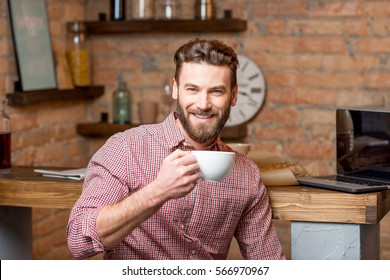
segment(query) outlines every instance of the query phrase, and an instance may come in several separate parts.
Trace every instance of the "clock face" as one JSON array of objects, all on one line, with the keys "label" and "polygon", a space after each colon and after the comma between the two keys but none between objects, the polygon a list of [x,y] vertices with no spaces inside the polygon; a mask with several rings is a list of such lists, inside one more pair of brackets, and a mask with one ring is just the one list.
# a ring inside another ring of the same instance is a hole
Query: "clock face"
[{"label": "clock face", "polygon": [[238,95],[236,105],[231,108],[230,116],[226,124],[227,127],[239,125],[247,122],[257,114],[261,107],[264,101],[265,91],[265,82],[264,77],[260,69],[255,62],[242,55],[238,55],[239,63],[239,68],[237,69],[238,89]]}]

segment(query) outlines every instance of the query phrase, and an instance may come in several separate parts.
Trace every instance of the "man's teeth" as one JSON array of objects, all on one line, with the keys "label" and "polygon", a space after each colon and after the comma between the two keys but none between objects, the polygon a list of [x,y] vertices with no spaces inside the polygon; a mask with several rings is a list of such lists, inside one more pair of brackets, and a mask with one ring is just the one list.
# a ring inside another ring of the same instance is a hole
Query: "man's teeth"
[{"label": "man's teeth", "polygon": [[195,115],[196,118],[204,119],[209,118],[212,116],[206,115]]}]

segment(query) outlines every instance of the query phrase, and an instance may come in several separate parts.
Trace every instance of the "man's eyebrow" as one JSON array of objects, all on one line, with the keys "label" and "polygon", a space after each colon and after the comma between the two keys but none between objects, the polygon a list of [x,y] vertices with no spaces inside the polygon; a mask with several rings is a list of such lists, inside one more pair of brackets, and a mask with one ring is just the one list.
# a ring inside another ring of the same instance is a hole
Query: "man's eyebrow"
[{"label": "man's eyebrow", "polygon": [[[217,85],[219,86],[214,86],[209,88],[209,90],[221,90],[226,91],[226,87],[223,85]],[[185,82],[184,87],[187,87],[198,88],[199,86],[192,83],[186,83]]]},{"label": "man's eyebrow", "polygon": [[215,90],[224,90],[225,92],[226,88],[224,85],[218,85],[220,86],[215,86],[210,88],[210,89]]},{"label": "man's eyebrow", "polygon": [[199,87],[197,85],[190,83],[186,83],[185,82],[184,87]]}]

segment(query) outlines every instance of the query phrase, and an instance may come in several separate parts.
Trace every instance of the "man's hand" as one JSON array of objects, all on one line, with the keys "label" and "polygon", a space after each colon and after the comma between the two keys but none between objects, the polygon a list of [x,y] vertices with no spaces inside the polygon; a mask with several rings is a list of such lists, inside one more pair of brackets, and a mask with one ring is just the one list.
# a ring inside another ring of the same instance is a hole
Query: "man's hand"
[{"label": "man's hand", "polygon": [[156,179],[145,187],[138,190],[133,193],[125,199],[115,204],[106,206],[101,209],[97,217],[96,226],[97,233],[100,237],[103,244],[109,247],[114,246],[132,231],[156,212],[167,201],[174,198],[182,197],[191,192],[196,185],[196,181],[201,178],[199,167],[195,157],[189,152],[177,150],[165,158],[162,164]]},{"label": "man's hand", "polygon": [[183,151],[178,149],[164,159],[156,179],[154,183],[164,194],[168,196],[168,199],[183,197],[192,191],[196,185],[196,181],[201,178],[199,166],[196,160],[195,156],[191,155],[191,151]]}]

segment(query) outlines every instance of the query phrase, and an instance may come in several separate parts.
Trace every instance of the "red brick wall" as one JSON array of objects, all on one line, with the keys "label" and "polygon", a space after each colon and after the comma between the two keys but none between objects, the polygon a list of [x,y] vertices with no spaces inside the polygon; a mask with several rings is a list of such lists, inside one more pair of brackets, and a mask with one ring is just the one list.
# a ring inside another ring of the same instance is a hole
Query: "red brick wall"
[{"label": "red brick wall", "polygon": [[[86,120],[89,103],[82,101],[71,101],[67,102],[58,102],[44,103],[19,107],[9,107],[8,112],[12,120],[12,165],[52,166],[65,166],[72,167],[85,166],[90,156],[89,148],[90,146],[87,140],[77,135],[76,130],[76,124]],[[65,228],[70,211],[33,208],[33,258],[38,259],[66,259],[71,257],[66,245]],[[5,94],[14,91],[13,83],[18,77],[8,14],[7,0],[0,0],[0,95],[3,99]],[[48,0],[47,6],[53,50],[57,53],[63,53],[65,49],[65,23],[75,18],[84,19],[87,1],[64,1]]]},{"label": "red brick wall", "polygon": [[[390,1],[349,0],[314,1],[306,0],[216,0],[219,17],[224,9],[233,9],[233,16],[248,20],[248,30],[241,33],[202,34],[202,37],[221,39],[235,47],[238,52],[255,60],[261,68],[266,78],[267,90],[265,105],[258,116],[250,122],[248,140],[256,148],[263,148],[302,162],[318,162],[321,173],[334,172],[334,111],[336,107],[352,106],[390,107]],[[116,84],[116,71],[122,71],[133,95],[133,120],[138,121],[136,102],[142,99],[161,99],[163,95],[163,86],[167,78],[172,76],[174,69],[172,55],[178,46],[199,34],[144,34],[95,36],[89,38],[93,65],[93,83],[105,85],[106,92],[104,96],[92,102],[79,101],[46,103],[8,109],[13,120],[12,159],[14,165],[83,166],[104,140],[100,139],[87,139],[76,135],[75,123],[99,120],[101,112],[111,112],[111,93]],[[66,259],[71,257],[66,246],[65,227],[69,210],[34,209],[34,246],[33,251],[35,259]],[[56,53],[63,53],[65,49],[65,23],[75,19],[97,20],[99,12],[109,12],[109,0],[70,0],[64,1],[46,0],[53,48]],[[13,90],[12,82],[17,79],[6,1],[0,0],[0,96]],[[381,259],[390,259],[390,217],[388,214],[381,223]],[[277,222],[278,230],[286,251],[289,256],[289,223]],[[182,18],[191,18],[193,14],[193,0],[181,0],[180,14]]]}]

